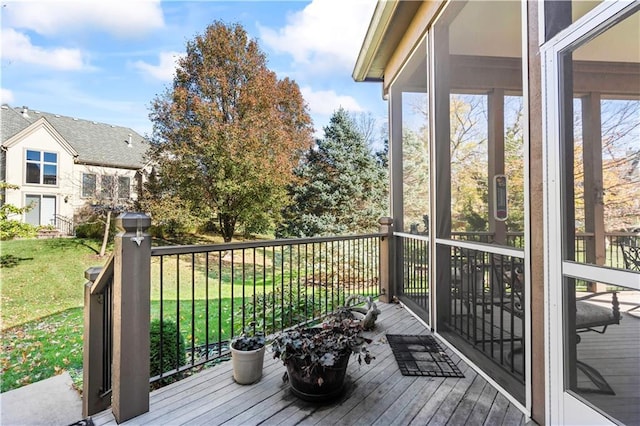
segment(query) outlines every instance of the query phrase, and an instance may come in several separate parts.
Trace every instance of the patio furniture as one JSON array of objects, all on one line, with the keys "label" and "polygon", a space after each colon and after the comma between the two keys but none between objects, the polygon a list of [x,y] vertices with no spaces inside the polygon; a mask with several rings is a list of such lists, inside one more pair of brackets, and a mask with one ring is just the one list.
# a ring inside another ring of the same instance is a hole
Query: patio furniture
[{"label": "patio furniture", "polygon": [[624,265],[625,269],[636,271],[640,271],[640,245],[633,245],[630,243],[621,243],[620,247],[623,254]]},{"label": "patio furniture", "polygon": [[[580,342],[580,333],[595,332],[603,335],[609,326],[619,324],[621,317],[617,292],[610,291],[590,294],[576,298],[575,326],[576,334],[576,345]],[[491,268],[493,277],[492,285],[494,297],[489,297],[490,303],[499,304],[503,310],[511,313],[514,317],[523,318],[524,314],[524,263],[517,261],[506,262],[499,256],[493,256]],[[581,391],[615,395],[615,393],[599,371],[582,361],[575,359],[576,368],[583,372],[588,379],[595,385],[596,389],[588,388],[577,388]],[[607,294],[611,294],[611,302],[596,302],[590,299]],[[523,347],[513,349],[508,355],[520,353]],[[501,296],[495,297],[497,291]]]},{"label": "patio furniture", "polygon": [[492,259],[491,269],[493,277],[492,291],[493,303],[498,302],[502,304],[503,309],[519,318],[524,318],[524,264],[519,260],[505,261],[504,257],[499,255],[494,255]]},{"label": "patio furniture", "polygon": [[[575,318],[576,332],[576,345],[581,342],[580,333],[589,332],[595,332],[603,335],[609,325],[619,324],[621,319],[617,292],[613,291],[611,292],[601,292],[589,294],[576,299],[576,314]],[[615,395],[615,393],[603,376],[595,368],[577,359],[575,360],[576,368],[583,372],[588,379],[595,385],[597,389],[586,388],[580,387],[576,389],[582,392],[591,392]],[[597,304],[589,300],[604,294],[611,294],[611,306],[604,306]]]},{"label": "patio furniture", "polygon": [[[609,325],[619,324],[620,319],[619,303],[616,290],[611,292],[601,292],[589,294],[576,299],[576,327],[577,333],[587,332],[591,331],[604,334]],[[612,294],[611,306],[602,306],[589,301],[590,299],[605,294]],[[578,337],[578,344],[580,340]]]}]

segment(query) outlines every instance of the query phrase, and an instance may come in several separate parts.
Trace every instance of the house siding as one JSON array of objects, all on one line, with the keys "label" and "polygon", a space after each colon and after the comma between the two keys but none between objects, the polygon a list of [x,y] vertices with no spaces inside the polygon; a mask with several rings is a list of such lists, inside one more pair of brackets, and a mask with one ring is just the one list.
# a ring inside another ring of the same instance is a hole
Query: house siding
[{"label": "house siding", "polygon": [[[56,200],[56,213],[65,216],[73,216],[73,210],[70,205],[63,202],[64,196],[73,196],[73,182],[72,178],[73,162],[73,157],[51,134],[45,127],[41,127],[11,146],[6,153],[6,182],[19,186],[19,189],[7,189],[6,202],[15,206],[26,207],[26,195],[54,196]],[[31,184],[26,182],[26,150],[33,150],[57,153],[57,185]]]},{"label": "house siding", "polygon": [[[0,174],[7,183],[18,186],[18,189],[6,189],[4,202],[20,207],[25,207],[28,203],[26,199],[28,195],[55,198],[55,214],[69,218],[73,218],[76,211],[85,205],[103,203],[98,197],[82,197],[82,173],[91,173],[97,175],[98,183],[102,175],[129,178],[129,201],[136,201],[138,187],[137,176],[144,176],[145,157],[148,144],[139,134],[127,128],[34,111],[22,112],[4,105],[2,109],[2,153]],[[27,150],[55,153],[57,157],[57,180],[55,185],[26,183],[26,156]],[[26,214],[12,216],[16,220],[26,220]]]}]

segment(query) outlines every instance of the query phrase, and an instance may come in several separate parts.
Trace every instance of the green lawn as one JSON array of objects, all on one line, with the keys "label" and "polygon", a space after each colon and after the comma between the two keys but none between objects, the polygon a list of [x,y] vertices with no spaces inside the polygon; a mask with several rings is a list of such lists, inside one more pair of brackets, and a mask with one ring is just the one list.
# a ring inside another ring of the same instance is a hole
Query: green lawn
[{"label": "green lawn", "polygon": [[[67,369],[79,386],[81,382],[83,315],[84,272],[88,267],[104,265],[108,258],[100,258],[96,255],[101,242],[79,239],[7,240],[1,243],[2,269],[1,307],[2,323],[2,349],[0,356],[2,379],[0,388],[2,392],[53,376]],[[167,256],[162,263],[162,298],[160,290],[160,258],[154,256],[151,263],[151,320],[159,318],[162,306],[163,317],[174,321],[179,317],[179,331],[184,336],[187,349],[229,338],[241,332],[243,296],[247,302],[246,324],[255,319],[258,326],[272,332],[306,318],[311,318],[332,309],[339,301],[332,291],[323,288],[307,289],[299,284],[296,276],[301,273],[299,265],[296,270],[281,270],[272,266],[272,255],[268,252],[256,256],[256,266],[252,263],[255,259],[219,259],[210,253],[208,272],[205,256]],[[257,295],[267,294],[266,303],[258,296],[254,307],[254,291]],[[238,265],[243,260],[249,265],[244,273]],[[231,313],[236,317],[231,324]],[[216,265],[223,265],[220,272]],[[296,283],[290,289],[288,283]]]},{"label": "green lawn", "polygon": [[84,272],[88,267],[102,265],[105,260],[98,257],[100,242],[81,239],[40,239],[0,241],[0,255],[2,259],[1,280],[2,350],[0,354],[0,363],[2,370],[2,380],[0,388],[2,392],[59,374],[62,370],[80,371],[82,367],[83,296]]},{"label": "green lawn", "polygon": [[33,321],[2,331],[2,351],[0,355],[0,362],[2,366],[2,374],[1,391],[3,392],[60,374],[63,370],[68,370],[76,381],[81,380],[83,345],[82,339],[83,325],[83,309],[79,307],[65,310],[43,318]]},{"label": "green lawn", "polygon": [[104,264],[105,260],[97,256],[100,248],[100,242],[82,239],[58,239],[36,239],[4,241],[0,242],[1,257],[6,260],[0,270],[1,276],[1,310],[3,330],[73,308],[81,308],[83,304],[83,296],[84,272],[87,268]]}]

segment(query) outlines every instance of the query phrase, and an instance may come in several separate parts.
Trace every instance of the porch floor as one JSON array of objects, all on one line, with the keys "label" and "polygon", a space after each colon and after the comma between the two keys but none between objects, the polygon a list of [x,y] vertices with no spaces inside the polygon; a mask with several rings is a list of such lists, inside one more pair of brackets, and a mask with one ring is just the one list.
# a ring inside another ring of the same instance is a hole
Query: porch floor
[{"label": "porch floor", "polygon": [[[438,378],[402,376],[384,334],[429,334],[428,330],[401,305],[379,303],[380,314],[374,331],[367,336],[373,340],[369,348],[375,359],[370,365],[360,365],[351,358],[347,373],[347,389],[341,398],[330,404],[321,405],[305,402],[292,395],[287,384],[281,380],[286,368],[278,360],[274,360],[268,347],[262,379],[257,384],[245,386],[236,384],[232,379],[231,362],[225,362],[150,393],[150,411],[121,424],[132,425],[168,424],[245,425],[271,424],[284,425],[407,425],[411,424],[452,425],[523,425],[529,420],[520,410],[442,343],[443,348],[464,374],[465,378]],[[91,417],[96,426],[117,424],[110,409]]]}]

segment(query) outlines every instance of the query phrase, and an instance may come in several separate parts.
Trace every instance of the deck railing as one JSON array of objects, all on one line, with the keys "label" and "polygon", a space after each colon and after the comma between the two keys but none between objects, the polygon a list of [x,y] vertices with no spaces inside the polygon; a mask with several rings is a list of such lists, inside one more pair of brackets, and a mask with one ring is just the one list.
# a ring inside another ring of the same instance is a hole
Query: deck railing
[{"label": "deck railing", "polygon": [[[428,246],[424,237],[404,234],[404,238],[393,239],[392,218],[380,219],[380,233],[353,236],[280,240],[207,245],[153,247],[147,231],[151,218],[139,213],[124,213],[116,221],[119,231],[114,244],[114,254],[103,268],[92,268],[86,272],[85,299],[83,414],[88,416],[112,406],[116,421],[121,422],[148,411],[150,382],[168,380],[226,357],[230,340],[248,328],[267,334],[316,320],[344,303],[349,295],[377,296],[384,303],[399,291],[420,313],[428,312],[433,301],[429,301]],[[447,298],[438,301],[438,318],[452,332],[521,383],[523,378],[524,311],[522,299],[524,265],[522,250],[487,246],[486,250],[442,240],[438,248],[449,263],[439,284]],[[154,355],[159,371],[152,371],[150,363],[152,322],[158,321],[160,330],[159,349]],[[456,234],[454,239],[490,242],[492,237],[486,233],[473,236]],[[515,234],[510,237],[516,247],[521,236]],[[608,238],[630,238],[626,235],[611,234]],[[393,276],[401,287],[392,289]],[[613,251],[606,257],[618,259]],[[166,337],[164,331],[175,330]]]},{"label": "deck railing", "polygon": [[[638,233],[622,232],[606,232],[604,235],[605,253],[603,261],[605,266],[616,268],[625,268],[623,254],[620,248],[622,242],[627,242],[633,245],[640,245],[640,237]],[[587,245],[595,243],[595,233],[590,233],[581,232],[576,234],[575,239],[575,256],[578,261],[584,262],[587,255]],[[493,232],[451,232],[451,238],[458,240],[491,243],[495,242]],[[508,232],[506,235],[506,240],[504,245],[516,248],[524,248],[524,233],[520,232]]]},{"label": "deck railing", "polygon": [[[388,265],[391,219],[381,219],[380,232],[366,235],[296,239],[205,245],[151,247],[151,238],[146,232],[151,220],[144,214],[124,213],[115,221],[120,232],[116,235],[113,256],[104,268],[92,268],[85,273],[89,281],[85,287],[85,326],[83,415],[90,416],[111,406],[114,416],[119,423],[148,411],[150,382],[172,380],[185,372],[227,357],[229,341],[248,328],[268,334],[296,325],[314,321],[343,304],[349,295],[378,296],[384,301],[389,293],[390,269]],[[154,372],[150,364],[152,322],[159,324],[159,343],[153,364],[161,367]]]},{"label": "deck railing", "polygon": [[181,363],[175,353],[160,353],[159,365],[168,365],[164,358],[170,358],[172,368],[167,371],[156,371],[151,381],[159,381],[191,369],[229,356],[229,341],[246,330],[259,331],[267,335],[295,325],[314,321],[344,304],[349,295],[379,296],[380,233],[345,237],[295,239],[192,246],[153,247],[151,251],[152,277],[151,320],[160,320],[160,326],[168,321],[174,323],[186,346],[186,363]]},{"label": "deck railing", "polygon": [[[498,366],[518,382],[524,386],[524,344],[526,340],[525,317],[526,313],[524,295],[525,286],[523,257],[512,256],[458,247],[451,247],[451,273],[450,308],[443,322],[448,330],[458,335],[491,361],[485,368],[489,370]],[[524,387],[518,390],[506,383],[502,384],[515,395],[523,395]]]},{"label": "deck railing", "polygon": [[85,284],[84,299],[84,322],[85,326],[83,332],[83,395],[88,396],[83,398],[83,412],[92,414],[103,410],[109,407],[111,403],[111,385],[113,334],[113,295],[114,257],[112,254],[104,267],[95,267],[85,270],[85,278],[89,281]]}]

